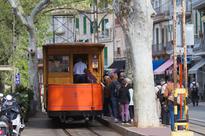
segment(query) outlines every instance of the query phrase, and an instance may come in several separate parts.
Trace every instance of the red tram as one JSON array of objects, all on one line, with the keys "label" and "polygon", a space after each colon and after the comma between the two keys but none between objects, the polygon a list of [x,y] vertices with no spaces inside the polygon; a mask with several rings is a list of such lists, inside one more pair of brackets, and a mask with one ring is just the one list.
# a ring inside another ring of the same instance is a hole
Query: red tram
[{"label": "red tram", "polygon": [[[101,114],[103,107],[103,90],[101,84],[104,68],[104,59],[103,53],[104,45],[100,44],[82,43],[75,43],[71,44],[49,44],[43,46],[43,50],[44,78],[44,87],[45,89],[44,94],[44,98],[45,108],[49,117],[54,118],[60,118],[61,122],[66,122],[72,119],[87,119],[95,116]],[[96,78],[95,83],[85,82],[87,83],[74,83],[74,65],[80,57],[86,65],[91,74]]]}]

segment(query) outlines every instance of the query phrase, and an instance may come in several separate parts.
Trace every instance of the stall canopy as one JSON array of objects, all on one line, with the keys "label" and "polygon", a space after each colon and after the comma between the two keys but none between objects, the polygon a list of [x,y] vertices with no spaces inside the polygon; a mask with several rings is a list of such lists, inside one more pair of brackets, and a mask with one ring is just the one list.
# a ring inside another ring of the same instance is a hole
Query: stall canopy
[{"label": "stall canopy", "polygon": [[125,65],[126,61],[124,60],[116,60],[108,67],[111,69],[124,70],[125,70]]},{"label": "stall canopy", "polygon": [[198,70],[200,68],[205,65],[205,59],[203,59],[197,63],[191,68],[189,69],[188,73],[191,74],[195,74]]},{"label": "stall canopy", "polygon": [[153,70],[155,70],[156,69],[164,63],[164,60],[162,59],[158,60],[154,60],[152,64],[153,64]]},{"label": "stall canopy", "polygon": [[[126,63],[125,65],[126,61],[124,60],[116,60],[108,67],[111,69],[117,69],[118,71],[121,70],[125,70],[125,67]],[[163,59],[159,59],[161,60],[156,60],[152,61],[153,69],[154,70],[158,68],[160,66],[165,62]]]},{"label": "stall canopy", "polygon": [[156,69],[154,71],[154,75],[158,75],[165,74],[165,71],[173,65],[173,61],[174,60],[170,59],[168,60]]}]

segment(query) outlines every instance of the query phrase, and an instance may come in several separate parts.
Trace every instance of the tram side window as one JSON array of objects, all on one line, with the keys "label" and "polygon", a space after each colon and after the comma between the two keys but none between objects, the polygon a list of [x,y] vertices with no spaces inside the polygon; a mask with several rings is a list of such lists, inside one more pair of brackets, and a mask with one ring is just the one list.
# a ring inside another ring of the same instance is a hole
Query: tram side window
[{"label": "tram side window", "polygon": [[55,72],[69,72],[69,56],[49,56],[48,59],[48,70],[50,73]]}]

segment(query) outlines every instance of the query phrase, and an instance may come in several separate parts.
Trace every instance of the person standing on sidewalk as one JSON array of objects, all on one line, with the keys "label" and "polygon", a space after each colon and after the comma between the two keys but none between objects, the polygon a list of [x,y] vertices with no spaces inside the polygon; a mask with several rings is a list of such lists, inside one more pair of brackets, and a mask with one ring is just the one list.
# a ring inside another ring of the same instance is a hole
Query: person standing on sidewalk
[{"label": "person standing on sidewalk", "polygon": [[166,89],[167,84],[163,78],[160,83],[161,87],[160,101],[161,107],[161,116],[162,124],[169,125],[170,120],[169,115],[168,104],[168,100],[165,96],[164,98],[164,93]]},{"label": "person standing on sidewalk", "polygon": [[121,115],[122,123],[130,124],[128,123],[129,117],[129,108],[130,98],[129,87],[128,82],[125,78],[122,82],[122,86],[119,90],[119,100],[121,111]]},{"label": "person standing on sidewalk", "polygon": [[[167,98],[168,102],[168,106],[170,119],[171,130],[174,131],[174,82],[172,77],[171,76],[168,80],[164,94],[164,97]],[[179,87],[179,84],[177,84],[177,87]]]},{"label": "person standing on sidewalk", "polygon": [[125,79],[128,84],[130,97],[129,108],[129,110],[130,120],[132,124],[134,121],[134,108],[133,95],[134,92],[132,84],[132,80],[128,78],[125,78]]},{"label": "person standing on sidewalk", "polygon": [[109,85],[110,91],[110,95],[112,107],[112,114],[114,118],[114,122],[118,122],[118,114],[119,108],[118,101],[119,89],[121,88],[121,84],[119,83],[117,73],[112,73],[111,76],[111,81],[112,79],[110,86]]},{"label": "person standing on sidewalk", "polygon": [[111,116],[111,107],[110,92],[110,88],[109,87],[111,83],[111,78],[108,76],[104,76],[104,103],[103,110],[104,116]]}]

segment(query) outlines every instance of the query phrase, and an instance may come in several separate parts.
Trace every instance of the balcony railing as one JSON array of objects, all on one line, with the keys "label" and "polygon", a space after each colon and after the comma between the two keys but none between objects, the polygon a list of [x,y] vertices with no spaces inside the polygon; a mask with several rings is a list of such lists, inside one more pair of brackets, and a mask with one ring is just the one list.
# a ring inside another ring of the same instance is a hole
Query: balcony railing
[{"label": "balcony railing", "polygon": [[100,33],[99,34],[99,42],[111,42],[113,38],[113,30],[111,29],[106,29]]},{"label": "balcony railing", "polygon": [[153,44],[152,47],[152,54],[155,55],[159,55],[166,54],[166,49],[163,44]]}]

